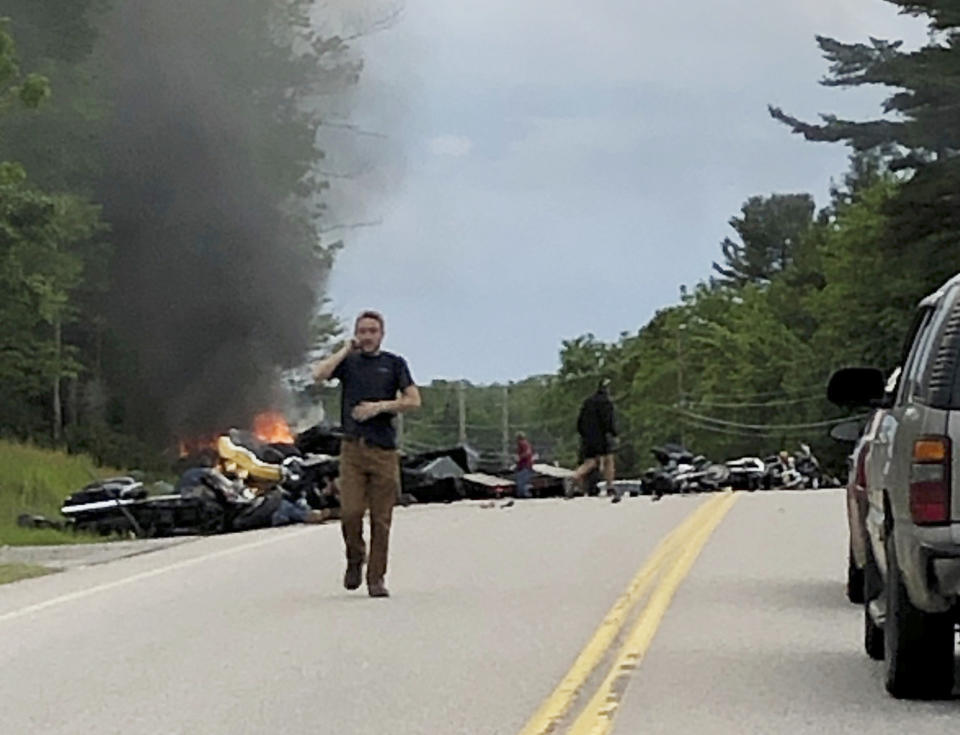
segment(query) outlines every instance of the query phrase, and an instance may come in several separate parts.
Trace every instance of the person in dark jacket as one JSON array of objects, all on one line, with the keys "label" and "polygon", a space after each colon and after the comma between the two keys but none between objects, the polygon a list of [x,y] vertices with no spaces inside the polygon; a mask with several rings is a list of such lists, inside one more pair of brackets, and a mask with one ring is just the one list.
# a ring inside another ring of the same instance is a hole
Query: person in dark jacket
[{"label": "person in dark jacket", "polygon": [[567,484],[566,493],[569,498],[576,489],[581,489],[585,477],[595,469],[600,469],[605,477],[607,493],[612,495],[612,502],[619,502],[621,498],[614,485],[615,473],[614,454],[618,439],[614,407],[609,395],[609,379],[602,379],[599,384],[596,392],[582,402],[577,422],[577,430],[580,437],[583,462],[575,471]]}]

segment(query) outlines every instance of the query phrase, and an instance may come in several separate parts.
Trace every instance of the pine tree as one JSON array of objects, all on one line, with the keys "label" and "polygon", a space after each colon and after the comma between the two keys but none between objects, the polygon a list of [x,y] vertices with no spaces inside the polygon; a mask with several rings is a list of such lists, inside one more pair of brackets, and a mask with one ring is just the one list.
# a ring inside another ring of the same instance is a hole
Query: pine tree
[{"label": "pine tree", "polygon": [[768,197],[753,196],[743,205],[740,216],[734,217],[728,222],[740,237],[740,243],[725,237],[721,245],[725,263],[713,263],[713,269],[723,277],[719,281],[725,285],[744,285],[748,283],[765,283],[789,267],[799,244],[812,225],[815,206],[812,197],[807,194],[775,195]]},{"label": "pine tree", "polygon": [[960,151],[960,4],[954,0],[937,0],[925,3],[887,0],[901,7],[903,14],[929,17],[930,39],[926,45],[914,51],[904,51],[902,42],[871,38],[868,43],[843,43],[833,38],[818,36],[817,40],[831,67],[823,85],[835,87],[884,86],[895,90],[882,106],[887,117],[863,121],[846,120],[834,115],[822,115],[822,124],[805,123],[775,107],[770,108],[771,115],[811,141],[846,142],[858,150],[886,149],[899,167],[916,168],[950,159]]},{"label": "pine tree", "polygon": [[[887,0],[901,9],[901,13],[928,19],[929,41],[917,50],[905,51],[902,42],[870,38],[868,43],[842,43],[829,37],[817,37],[820,46],[831,67],[823,84],[836,87],[883,86],[893,90],[882,106],[882,116],[872,120],[853,121],[823,114],[821,124],[806,123],[772,106],[771,115],[811,141],[844,142],[859,152],[869,152],[879,156],[888,169],[898,173],[903,183],[884,204],[882,213],[886,218],[886,229],[875,241],[875,249],[886,249],[912,266],[914,294],[917,298],[955,272],[960,258],[960,3],[955,0],[930,0],[926,2]],[[900,277],[901,273],[889,273],[889,278]]]}]

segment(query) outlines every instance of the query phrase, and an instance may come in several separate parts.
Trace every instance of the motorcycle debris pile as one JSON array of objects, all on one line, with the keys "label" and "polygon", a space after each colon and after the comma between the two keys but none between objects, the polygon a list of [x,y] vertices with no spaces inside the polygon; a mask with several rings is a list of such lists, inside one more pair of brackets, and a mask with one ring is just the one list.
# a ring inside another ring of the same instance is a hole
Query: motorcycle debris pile
[{"label": "motorcycle debris pile", "polygon": [[330,432],[313,429],[299,435],[292,443],[263,441],[250,432],[231,430],[217,439],[214,446],[182,458],[180,478],[174,487],[161,482],[148,487],[133,477],[110,478],[93,483],[67,497],[61,509],[68,528],[105,535],[118,534],[142,538],[231,532],[278,525],[275,515],[283,503],[290,503],[306,512],[317,511],[336,518],[339,502],[336,481],[339,469],[339,437]]},{"label": "motorcycle debris pile", "polygon": [[672,493],[709,492],[729,487],[736,490],[811,489],[837,485],[839,481],[823,472],[809,445],[801,443],[796,456],[783,452],[766,458],[744,457],[721,463],[712,462],[702,455],[695,455],[681,445],[669,444],[651,450],[659,464],[647,470],[642,477],[639,492],[656,496]]},{"label": "motorcycle debris pile", "polygon": [[[183,443],[177,469],[179,476],[176,486],[161,482],[148,485],[133,475],[96,481],[69,495],[61,506],[62,521],[25,513],[20,516],[20,524],[25,527],[70,529],[98,534],[143,538],[215,534],[262,528],[291,522],[281,505],[290,504],[300,509],[294,516],[319,512],[325,520],[339,517],[339,456],[341,436],[340,429],[315,426],[295,436],[280,431],[281,441],[265,441],[263,431],[232,430],[209,441]],[[473,481],[479,456],[467,446],[401,456],[401,493],[397,501],[404,505],[419,502],[450,502],[466,498],[489,497],[488,488]]]},{"label": "motorcycle debris pile", "polygon": [[[213,440],[192,447],[178,463],[179,479],[175,485],[161,482],[149,485],[130,475],[97,481],[69,495],[61,507],[62,521],[25,513],[19,517],[20,525],[33,528],[56,528],[141,538],[215,534],[255,529],[297,521],[307,513],[320,520],[339,518],[339,457],[341,434],[339,429],[316,426],[295,436],[282,432],[281,441],[267,441],[255,432],[234,429]],[[659,496],[720,490],[807,489],[837,485],[837,480],[823,473],[809,446],[802,443],[796,456],[785,452],[765,458],[744,457],[719,464],[674,443],[652,449],[658,463],[636,480],[616,480],[620,494]],[[499,477],[478,472],[479,455],[468,447],[460,446],[400,457],[401,504],[495,498],[513,491]],[[538,465],[530,484],[536,497],[563,495],[563,478],[572,473],[559,467]],[[596,473],[588,478],[589,494],[599,494],[600,477]],[[284,512],[291,507],[300,509],[292,514]]]}]

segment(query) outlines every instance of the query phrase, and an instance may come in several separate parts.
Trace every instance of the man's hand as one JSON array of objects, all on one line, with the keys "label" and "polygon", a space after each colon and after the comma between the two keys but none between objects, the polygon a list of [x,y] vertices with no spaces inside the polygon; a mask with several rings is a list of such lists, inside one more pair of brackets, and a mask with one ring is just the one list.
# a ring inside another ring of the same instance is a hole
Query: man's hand
[{"label": "man's hand", "polygon": [[351,338],[343,343],[339,350],[327,358],[319,362],[315,363],[312,367],[314,378],[318,383],[329,379],[341,362],[352,352],[360,349],[359,341],[355,338]]},{"label": "man's hand", "polygon": [[365,402],[358,403],[351,412],[353,419],[359,422],[364,422],[378,415],[384,410],[382,402]]},{"label": "man's hand", "polygon": [[358,422],[362,422],[382,413],[398,413],[416,409],[421,406],[421,400],[418,388],[413,384],[398,394],[398,398],[394,400],[372,401],[365,401],[356,405],[351,412],[351,416]]}]

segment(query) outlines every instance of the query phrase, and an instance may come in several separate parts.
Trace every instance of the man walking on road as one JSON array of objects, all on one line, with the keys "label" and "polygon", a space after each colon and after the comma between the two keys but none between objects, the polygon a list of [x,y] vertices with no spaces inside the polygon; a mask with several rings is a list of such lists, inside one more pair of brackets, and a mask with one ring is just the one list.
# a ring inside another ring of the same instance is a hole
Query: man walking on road
[{"label": "man walking on road", "polygon": [[613,404],[609,395],[609,379],[602,379],[599,384],[596,392],[582,402],[577,422],[577,430],[580,437],[583,461],[566,484],[566,496],[571,497],[575,489],[581,486],[585,477],[597,467],[605,474],[607,493],[613,495],[612,502],[617,503],[623,498],[614,485],[615,474],[614,453],[616,449],[617,434]]},{"label": "man walking on road", "polygon": [[389,597],[385,579],[393,508],[400,489],[399,465],[394,417],[398,413],[420,408],[421,398],[405,360],[398,355],[380,350],[385,330],[383,317],[376,311],[363,311],[356,320],[354,338],[337,352],[313,366],[317,382],[332,378],[340,381],[342,390],[341,422],[344,433],[340,457],[340,476],[341,526],[348,560],[343,585],[350,591],[361,586],[364,564],[367,560],[363,531],[363,520],[368,506],[370,510],[370,551],[366,577],[370,597]]}]

